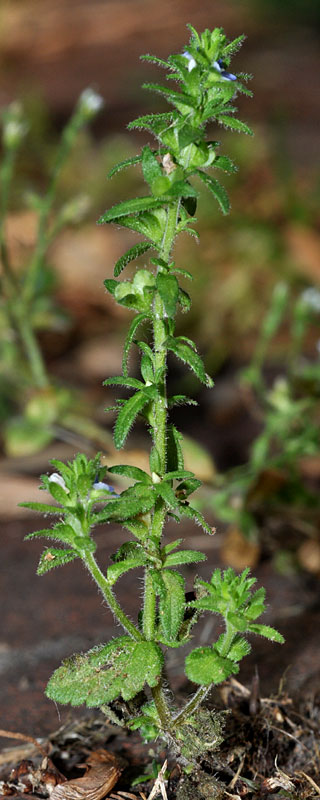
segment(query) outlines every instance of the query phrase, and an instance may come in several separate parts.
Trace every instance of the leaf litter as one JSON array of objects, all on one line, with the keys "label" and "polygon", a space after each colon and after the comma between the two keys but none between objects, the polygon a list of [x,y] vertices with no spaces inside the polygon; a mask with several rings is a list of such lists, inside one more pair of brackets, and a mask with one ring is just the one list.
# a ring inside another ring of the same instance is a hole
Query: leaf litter
[{"label": "leaf litter", "polygon": [[[49,799],[54,800],[147,800],[224,800],[266,800],[285,797],[291,800],[315,800],[320,797],[320,694],[294,699],[287,694],[282,681],[277,693],[269,697],[260,696],[259,677],[256,671],[249,689],[234,678],[228,680],[214,693],[214,704],[225,717],[224,741],[218,751],[208,752],[200,764],[195,765],[191,774],[185,775],[180,764],[171,759],[167,768],[163,746],[156,743],[150,751],[150,745],[142,745],[137,735],[109,724],[108,720],[96,716],[77,719],[65,724],[46,739],[38,740],[20,733],[0,731],[0,735],[26,741],[24,745],[9,748],[0,753],[0,800],[8,796],[14,800],[28,795],[29,800]],[[151,758],[156,755],[159,766],[157,777],[131,789],[135,777],[143,771],[147,773]],[[78,769],[85,771],[79,778]]]}]

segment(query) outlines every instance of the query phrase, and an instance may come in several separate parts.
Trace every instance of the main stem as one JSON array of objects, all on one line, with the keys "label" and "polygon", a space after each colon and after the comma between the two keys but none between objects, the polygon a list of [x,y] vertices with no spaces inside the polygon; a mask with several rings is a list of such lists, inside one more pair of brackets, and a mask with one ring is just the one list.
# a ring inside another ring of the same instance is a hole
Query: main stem
[{"label": "main stem", "polygon": [[[153,444],[159,456],[160,478],[166,473],[166,435],[167,413],[166,371],[167,349],[166,344],[167,332],[165,322],[165,312],[164,305],[159,293],[157,291],[154,298],[153,313],[154,365],[155,370],[163,373],[159,388],[159,394],[154,404],[154,413]],[[146,640],[153,640],[155,636],[156,608],[156,597],[151,578],[150,571],[146,568],[143,619],[143,632]],[[167,215],[161,250],[159,256],[164,261],[168,261],[175,237],[180,200],[167,207]],[[163,689],[163,683],[161,679],[159,684],[152,689],[152,694],[163,729],[168,731],[171,721],[171,717]],[[158,499],[153,514],[151,534],[160,544],[166,513],[166,509],[163,499]]]},{"label": "main stem", "polygon": [[86,552],[83,558],[85,564],[111,610],[125,630],[137,641],[143,640],[143,636],[124,612],[114,596],[110,584],[101,571],[92,553]]}]

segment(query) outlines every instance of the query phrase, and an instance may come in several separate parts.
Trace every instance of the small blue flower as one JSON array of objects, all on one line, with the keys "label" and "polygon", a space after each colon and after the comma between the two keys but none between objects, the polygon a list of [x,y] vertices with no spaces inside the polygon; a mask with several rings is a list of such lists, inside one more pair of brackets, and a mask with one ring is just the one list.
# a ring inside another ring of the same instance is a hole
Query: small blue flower
[{"label": "small blue flower", "polygon": [[119,497],[118,493],[115,491],[114,487],[111,486],[106,483],[101,481],[96,480],[93,484],[93,489],[100,491],[107,491],[117,497]]},{"label": "small blue flower", "polygon": [[183,56],[183,57],[187,58],[188,62],[188,71],[191,72],[197,65],[197,63],[193,56],[187,51],[184,51]]},{"label": "small blue flower", "polygon": [[217,61],[213,62],[213,67],[219,72],[221,76],[224,80],[233,81],[237,80],[237,76],[233,74],[226,71],[223,66],[223,62],[222,59],[218,59]]},{"label": "small blue flower", "polygon": [[93,488],[96,490],[103,491],[107,491],[112,494],[117,494],[115,491],[114,487],[111,486],[101,481],[97,481],[93,484]]}]

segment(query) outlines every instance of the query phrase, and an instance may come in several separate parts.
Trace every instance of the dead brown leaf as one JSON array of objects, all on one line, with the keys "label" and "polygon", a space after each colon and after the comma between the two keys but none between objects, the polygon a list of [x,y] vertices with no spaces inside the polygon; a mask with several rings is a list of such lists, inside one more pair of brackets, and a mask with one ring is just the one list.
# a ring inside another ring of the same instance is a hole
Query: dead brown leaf
[{"label": "dead brown leaf", "polygon": [[67,781],[63,785],[57,786],[55,788],[50,796],[51,800],[100,800],[109,794],[116,783],[122,771],[117,758],[105,750],[101,749],[91,753],[85,764],[87,771],[85,775],[79,778]]}]

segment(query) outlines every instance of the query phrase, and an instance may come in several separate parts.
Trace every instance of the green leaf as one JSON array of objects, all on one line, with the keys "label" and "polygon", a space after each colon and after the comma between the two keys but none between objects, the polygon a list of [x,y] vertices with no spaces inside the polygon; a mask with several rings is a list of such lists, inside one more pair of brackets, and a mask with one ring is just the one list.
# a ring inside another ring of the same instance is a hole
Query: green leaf
[{"label": "green leaf", "polygon": [[174,492],[167,482],[162,481],[162,482],[154,485],[154,490],[164,501],[167,507],[173,509],[176,507],[178,502]]},{"label": "green leaf", "polygon": [[89,707],[99,707],[114,700],[121,695],[124,700],[130,700],[143,689],[145,683],[152,687],[157,685],[161,674],[163,663],[163,656],[159,647],[153,642],[142,641],[137,642],[127,636],[123,636],[111,641],[108,645],[95,648],[84,655],[80,654],[65,660],[60,668],[54,672],[46,688],[46,693],[49,698],[59,703],[75,706],[85,704]]},{"label": "green leaf", "polygon": [[184,395],[175,395],[168,398],[168,407],[170,408],[176,405],[191,405],[196,406],[199,404],[195,400]]},{"label": "green leaf", "polygon": [[184,564],[194,563],[206,560],[207,556],[199,551],[187,550],[182,550],[175,553],[172,553],[167,556],[163,565],[165,567],[174,566]]},{"label": "green leaf", "polygon": [[238,169],[237,167],[232,160],[228,157],[219,155],[215,159],[213,164],[211,165],[215,168],[216,167],[221,169],[227,173],[229,174],[232,173],[236,173]]},{"label": "green leaf", "polygon": [[182,436],[174,425],[170,424],[167,428],[167,463],[168,471],[172,471],[179,470],[184,468],[184,461],[182,449],[181,444]]},{"label": "green leaf", "polygon": [[143,390],[137,392],[123,404],[119,411],[114,430],[114,441],[117,449],[121,449],[123,446],[136,417],[154,396],[150,391],[153,387],[148,387]]},{"label": "green leaf", "polygon": [[141,212],[161,207],[162,203],[159,199],[149,196],[144,197],[134,198],[119,203],[108,210],[99,219],[97,224],[105,224],[117,220],[122,217],[133,214],[138,214]]},{"label": "green leaf", "polygon": [[242,132],[248,135],[252,136],[254,135],[252,129],[245,123],[231,116],[223,114],[219,114],[218,121],[220,123],[225,127],[238,132]]},{"label": "green leaf", "polygon": [[137,244],[132,247],[119,259],[117,261],[114,268],[114,276],[118,277],[127,264],[131,262],[143,254],[152,247],[151,242],[142,242]]},{"label": "green leaf", "polygon": [[117,562],[109,567],[107,570],[107,580],[111,585],[115,584],[118,579],[125,573],[134,568],[144,566],[147,562],[147,558],[145,554],[141,554],[131,558],[126,559],[122,561]]},{"label": "green leaf", "polygon": [[27,502],[23,502],[19,503],[19,507],[23,507],[46,515],[52,515],[61,516],[61,506],[53,506],[42,503],[31,501]]},{"label": "green leaf", "polygon": [[156,447],[154,445],[151,449],[149,458],[150,468],[151,472],[156,472],[154,473],[160,474],[161,472],[161,461],[159,453]]},{"label": "green leaf", "polygon": [[141,374],[146,384],[154,383],[154,376],[153,361],[147,354],[143,354],[141,359],[140,368]]},{"label": "green leaf", "polygon": [[127,376],[128,368],[128,357],[129,351],[134,339],[136,331],[143,321],[150,320],[150,316],[146,313],[141,313],[136,315],[131,324],[125,340],[123,356],[122,367],[124,376]]},{"label": "green leaf", "polygon": [[179,503],[179,512],[183,515],[191,519],[198,525],[203,528],[204,531],[210,535],[213,535],[214,531],[209,525],[206,521],[201,512],[191,506],[187,503]]},{"label": "green leaf", "polygon": [[120,385],[125,387],[139,389],[143,388],[144,384],[140,380],[132,378],[125,376],[126,377],[120,376],[115,376],[106,379],[102,384],[106,386]]},{"label": "green leaf", "polygon": [[64,565],[72,561],[79,555],[75,550],[67,549],[48,548],[42,553],[37,570],[37,575],[42,575],[54,568],[58,566]]},{"label": "green leaf", "polygon": [[185,496],[188,496],[195,491],[202,485],[202,481],[193,477],[189,479],[182,482],[177,488],[177,492],[183,492]]},{"label": "green leaf", "polygon": [[206,185],[212,193],[218,202],[224,215],[230,211],[230,204],[228,196],[226,191],[224,187],[215,179],[200,170],[196,170],[197,174]]},{"label": "green leaf", "polygon": [[141,116],[130,122],[127,126],[129,130],[138,129],[143,129],[150,130],[156,133],[161,129],[165,130],[167,126],[171,124],[173,120],[174,116],[174,112],[166,112]]},{"label": "green leaf", "polygon": [[167,87],[158,84],[150,83],[146,83],[142,85],[143,89],[154,91],[164,96],[168,101],[173,103],[180,111],[181,106],[187,109],[197,109],[198,105],[197,100],[193,97],[185,93],[175,91]]},{"label": "green leaf", "polygon": [[282,644],[285,640],[283,636],[275,629],[269,626],[264,625],[260,624],[250,624],[247,628],[248,631],[265,637],[266,638],[271,640]]},{"label": "green leaf", "polygon": [[251,652],[251,646],[247,640],[240,636],[237,636],[234,641],[228,653],[228,658],[236,662],[240,661],[247,655]]},{"label": "green leaf", "polygon": [[170,65],[168,62],[153,55],[147,54],[145,54],[140,56],[140,60],[150,62],[167,69],[170,69]]},{"label": "green leaf", "polygon": [[199,380],[208,387],[212,387],[214,385],[212,380],[208,374],[207,376],[203,362],[199,355],[190,347],[182,342],[180,338],[176,337],[168,337],[167,343],[168,350],[172,351],[176,356],[189,366],[191,370],[195,373]]},{"label": "green leaf", "polygon": [[178,302],[182,307],[182,311],[183,313],[187,313],[190,309],[192,304],[190,296],[186,291],[181,288],[179,288]]},{"label": "green leaf", "polygon": [[67,491],[66,491],[57,483],[53,481],[48,481],[47,489],[55,500],[59,503],[64,506],[70,504],[70,499]]},{"label": "green leaf", "polygon": [[144,178],[147,183],[150,187],[155,180],[162,177],[162,170],[160,165],[156,157],[153,152],[147,144],[142,150],[142,167]]},{"label": "green leaf", "polygon": [[113,296],[114,296],[118,285],[118,283],[115,279],[109,278],[111,279],[105,279],[103,283],[108,292]]},{"label": "green leaf", "polygon": [[27,540],[39,537],[54,539],[62,542],[68,544],[72,544],[76,536],[75,530],[69,525],[65,523],[59,522],[52,528],[39,530],[29,534],[23,538]]},{"label": "green leaf", "polygon": [[177,469],[179,470],[174,470],[166,473],[163,477],[164,482],[165,481],[172,480],[181,480],[194,477],[194,473],[191,472],[187,470],[181,469]]},{"label": "green leaf", "polygon": [[120,162],[111,169],[107,175],[108,180],[109,179],[122,170],[126,168],[137,164],[141,162],[142,157],[140,153],[139,155],[126,159],[121,162]]},{"label": "green leaf", "polygon": [[154,504],[155,498],[152,488],[148,488],[145,484],[138,484],[125,491],[119,497],[109,501],[103,509],[94,513],[92,517],[94,524],[110,521],[118,521],[129,520],[139,514],[143,514],[151,510]]},{"label": "green leaf", "polygon": [[185,671],[188,678],[192,681],[197,684],[208,686],[212,684],[219,684],[232,674],[239,671],[238,666],[230,659],[219,656],[212,647],[199,647],[192,651],[187,657],[185,663]]},{"label": "green leaf", "polygon": [[116,465],[108,468],[108,473],[122,475],[126,477],[131,478],[137,481],[141,481],[146,484],[152,484],[150,475],[143,470],[137,467],[129,465]]},{"label": "green leaf", "polygon": [[164,305],[167,316],[171,318],[175,316],[176,312],[176,307],[179,295],[179,285],[176,277],[171,273],[159,272],[156,281],[156,287]]},{"label": "green leaf", "polygon": [[160,626],[165,637],[168,641],[177,639],[176,638],[184,616],[185,606],[185,599],[184,578],[178,573],[173,571],[163,570],[161,574],[165,591],[160,595],[159,608]]},{"label": "green leaf", "polygon": [[[181,180],[177,180],[171,184],[170,189],[167,191],[162,199],[164,200],[167,196],[170,200],[170,198],[181,197],[185,199],[191,199],[196,200],[199,196],[199,192],[187,181]],[[195,209],[194,203],[192,206],[193,210],[190,216],[193,216]],[[191,207],[191,204],[188,205]],[[190,213],[188,209],[188,213]]]}]

